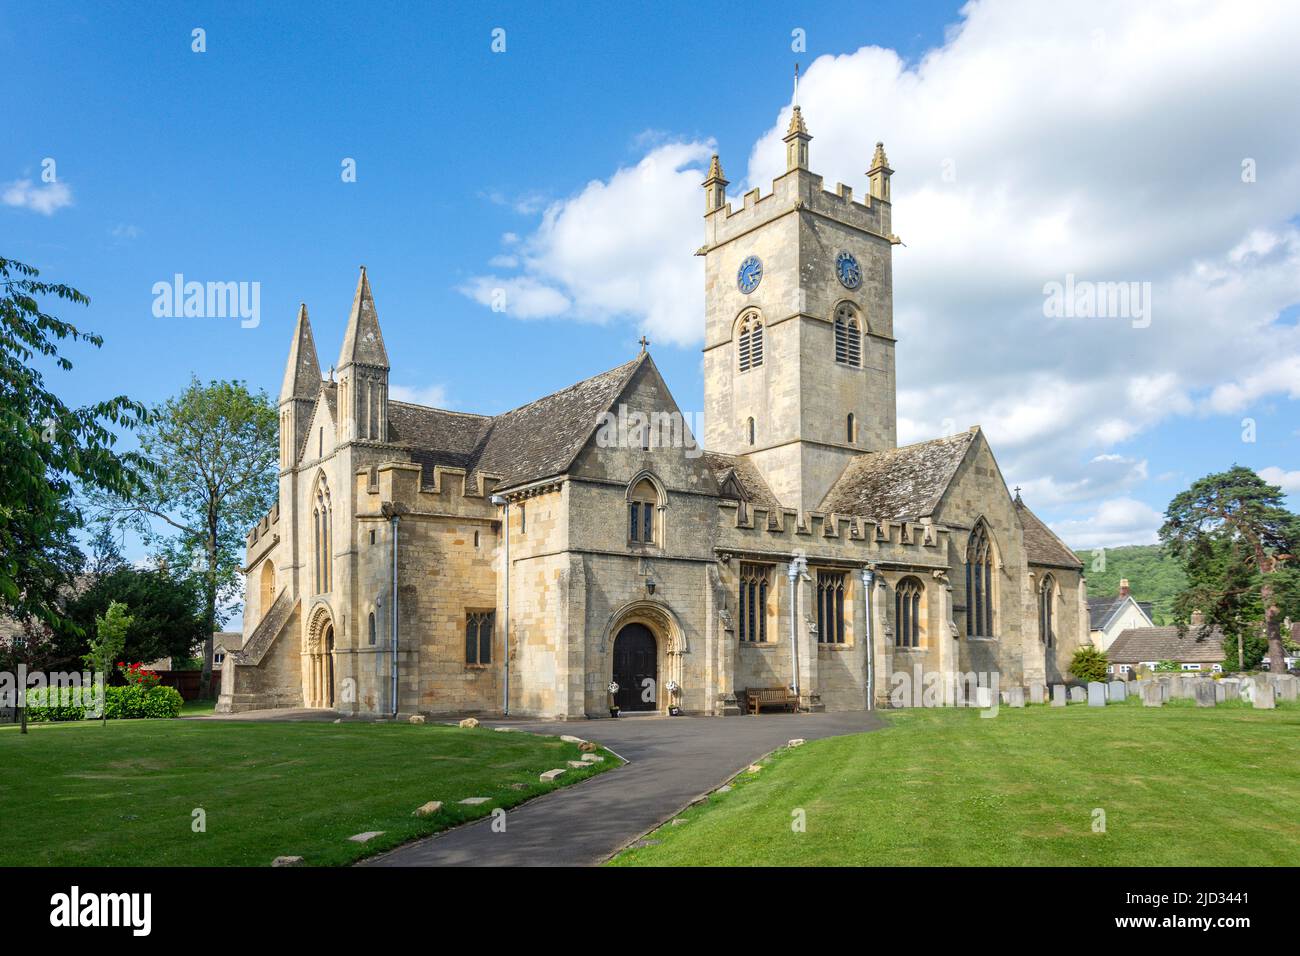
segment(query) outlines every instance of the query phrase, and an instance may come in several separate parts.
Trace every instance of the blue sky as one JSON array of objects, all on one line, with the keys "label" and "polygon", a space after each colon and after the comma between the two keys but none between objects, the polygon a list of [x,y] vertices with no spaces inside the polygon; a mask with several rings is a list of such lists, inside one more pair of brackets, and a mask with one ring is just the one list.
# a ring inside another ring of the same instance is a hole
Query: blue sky
[{"label": "blue sky", "polygon": [[[106,336],[102,351],[74,350],[75,372],[53,380],[67,400],[85,403],[119,391],[152,403],[178,391],[193,373],[278,390],[297,302],[307,301],[323,365],[334,364],[359,264],[368,265],[397,387],[456,409],[495,413],[627,360],[643,331],[683,410],[702,408],[695,249],[702,237],[698,170],[716,148],[736,189],[771,185],[794,62],[803,62],[813,168],[862,190],[870,144],[886,138],[895,170],[896,306],[903,437],[912,440],[984,423],[1008,480],[1073,544],[1150,541],[1157,514],[1190,479],[1237,462],[1266,470],[1299,491],[1300,349],[1296,318],[1300,198],[1296,106],[1259,88],[1297,89],[1294,59],[1266,45],[1281,23],[1217,25],[1229,8],[1174,22],[1153,41],[1120,5],[1061,4],[1059,16],[1007,0],[962,11],[958,3],[833,3],[791,14],[790,4],[666,4],[640,16],[597,4],[496,5],[472,12],[448,5],[93,5],[10,3],[0,9],[0,48],[10,81],[0,165],[0,225],[5,252],[89,293],[92,306],[68,316]],[[1101,280],[1152,281],[1157,305],[1150,330],[1115,319],[1083,326],[1043,321],[1041,284],[1070,272]],[[154,318],[152,285],[179,272],[189,279],[261,283],[261,324],[248,330],[235,319]],[[494,313],[474,297],[483,282],[541,295],[532,307]],[[662,277],[687,291],[621,297],[620,289]],[[39,182],[44,158],[57,161],[58,197]],[[1258,160],[1258,182],[1242,185],[1240,157]],[[625,214],[680,205],[696,204],[684,215]],[[191,51],[193,28],[206,30],[206,53]],[[1210,56],[1192,59],[1208,34],[1219,36]],[[357,182],[341,180],[344,159],[356,160]],[[791,50],[794,29],[806,31],[806,52]],[[1255,420],[1255,442],[1242,441],[1243,418]],[[505,53],[491,51],[495,28],[505,31]]]}]

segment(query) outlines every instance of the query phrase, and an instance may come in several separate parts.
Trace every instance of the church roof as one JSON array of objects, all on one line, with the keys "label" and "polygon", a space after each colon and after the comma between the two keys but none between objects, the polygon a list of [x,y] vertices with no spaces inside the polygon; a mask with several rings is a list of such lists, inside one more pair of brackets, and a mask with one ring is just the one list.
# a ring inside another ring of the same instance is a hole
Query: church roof
[{"label": "church roof", "polygon": [[1017,497],[1016,503],[1017,511],[1023,531],[1023,537],[1028,563],[1077,570],[1082,569],[1083,565],[1076,555]]},{"label": "church roof", "polygon": [[973,441],[975,432],[967,432],[880,452],[866,453],[853,459],[829,490],[818,510],[879,520],[917,519],[933,514]]},{"label": "church roof", "polygon": [[1224,661],[1223,634],[1216,628],[1210,628],[1204,637],[1199,636],[1200,628],[1188,628],[1181,636],[1176,626],[1125,629],[1106,650],[1109,662],[1132,664],[1150,661],[1170,660],[1181,663],[1218,663]]},{"label": "church roof", "polygon": [[770,520],[774,520],[781,510],[781,506],[756,466],[747,457],[715,452],[705,452],[703,457],[714,473],[720,486],[724,486],[728,478],[734,477],[747,504],[753,507],[767,509]]},{"label": "church roof", "polygon": [[599,423],[599,416],[610,409],[634,372],[649,358],[644,352],[634,360],[495,417],[480,416],[390,401],[390,441],[407,446],[414,461],[426,466],[424,481],[433,482],[432,465],[464,468],[471,476],[481,473],[503,476],[498,486],[503,489],[565,473]]}]

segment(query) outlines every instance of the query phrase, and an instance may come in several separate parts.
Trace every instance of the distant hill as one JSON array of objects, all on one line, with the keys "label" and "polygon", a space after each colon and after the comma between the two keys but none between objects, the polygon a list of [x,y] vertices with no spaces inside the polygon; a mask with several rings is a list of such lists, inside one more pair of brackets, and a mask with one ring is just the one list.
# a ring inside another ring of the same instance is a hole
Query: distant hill
[{"label": "distant hill", "polygon": [[1128,578],[1135,601],[1154,603],[1153,618],[1156,625],[1173,624],[1172,607],[1174,597],[1186,584],[1186,579],[1179,565],[1164,553],[1159,545],[1144,545],[1105,548],[1105,571],[1094,570],[1095,552],[1089,549],[1075,549],[1075,553],[1083,563],[1089,596],[1118,596],[1120,578]]}]

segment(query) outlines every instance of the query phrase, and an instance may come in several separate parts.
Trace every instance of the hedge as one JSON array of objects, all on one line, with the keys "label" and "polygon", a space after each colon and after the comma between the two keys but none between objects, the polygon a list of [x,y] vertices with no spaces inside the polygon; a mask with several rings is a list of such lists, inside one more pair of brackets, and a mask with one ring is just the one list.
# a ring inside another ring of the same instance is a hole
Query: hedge
[{"label": "hedge", "polygon": [[[174,718],[179,716],[183,701],[178,691],[173,687],[157,686],[148,689],[133,685],[129,686],[110,686],[105,688],[105,704],[106,716],[111,719]],[[75,721],[86,718],[86,708],[64,703],[72,698],[49,688],[27,690],[27,718],[29,722]]]}]

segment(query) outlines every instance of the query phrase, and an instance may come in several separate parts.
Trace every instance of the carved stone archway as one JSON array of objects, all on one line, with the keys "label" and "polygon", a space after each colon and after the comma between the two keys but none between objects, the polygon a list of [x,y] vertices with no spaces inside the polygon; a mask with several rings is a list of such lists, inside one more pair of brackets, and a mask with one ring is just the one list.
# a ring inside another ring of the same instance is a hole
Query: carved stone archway
[{"label": "carved stone archway", "polygon": [[303,666],[303,698],[305,706],[313,708],[332,708],[335,704],[335,669],[334,665],[335,633],[334,621],[328,607],[321,602],[310,613],[302,656]]},{"label": "carved stone archway", "polygon": [[[658,710],[665,713],[670,705],[681,705],[683,694],[683,655],[689,651],[685,635],[677,615],[667,604],[650,600],[639,600],[624,606],[610,616],[602,637],[601,649],[604,660],[603,683],[608,684],[612,677],[614,639],[623,628],[630,624],[641,624],[647,627],[656,639],[660,688],[657,696]],[[670,693],[667,689],[673,683],[680,689],[677,694]]]}]

